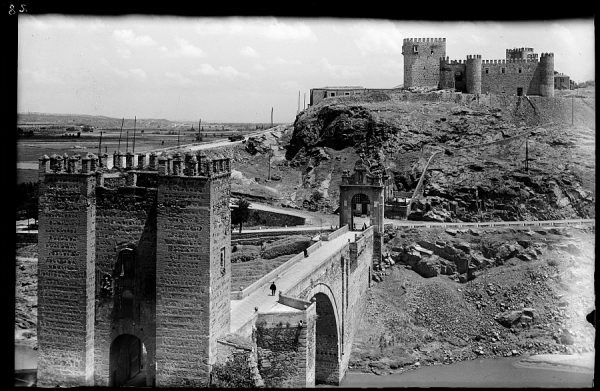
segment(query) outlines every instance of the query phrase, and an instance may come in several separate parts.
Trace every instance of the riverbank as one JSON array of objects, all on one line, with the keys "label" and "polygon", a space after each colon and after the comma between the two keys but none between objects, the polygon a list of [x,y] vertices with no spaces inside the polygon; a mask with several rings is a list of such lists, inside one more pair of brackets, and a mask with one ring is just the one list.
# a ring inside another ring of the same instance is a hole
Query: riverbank
[{"label": "riverbank", "polygon": [[421,368],[408,372],[383,376],[379,376],[372,373],[348,373],[339,386],[346,387],[427,387],[502,388],[592,388],[594,379],[594,353],[573,355],[544,355],[519,358],[514,357],[477,359],[446,365],[440,364]]}]

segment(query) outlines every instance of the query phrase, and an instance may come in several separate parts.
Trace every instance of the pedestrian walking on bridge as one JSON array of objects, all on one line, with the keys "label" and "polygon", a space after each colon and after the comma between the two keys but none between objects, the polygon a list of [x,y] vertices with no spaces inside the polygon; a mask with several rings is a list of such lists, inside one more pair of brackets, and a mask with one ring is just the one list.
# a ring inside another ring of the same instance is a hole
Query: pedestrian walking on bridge
[{"label": "pedestrian walking on bridge", "polygon": [[276,288],[276,286],[274,282],[272,282],[270,286],[271,294],[273,296],[275,296]]}]

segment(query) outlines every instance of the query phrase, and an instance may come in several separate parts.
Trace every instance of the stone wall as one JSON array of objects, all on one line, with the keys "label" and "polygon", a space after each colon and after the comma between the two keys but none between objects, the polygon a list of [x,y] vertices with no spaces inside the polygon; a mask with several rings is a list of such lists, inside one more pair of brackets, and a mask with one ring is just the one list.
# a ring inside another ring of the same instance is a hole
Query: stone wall
[{"label": "stone wall", "polygon": [[37,383],[41,387],[93,385],[94,343],[95,233],[96,202],[94,197],[96,181],[94,175],[86,174],[47,173],[40,187],[39,218],[38,295],[38,349],[39,353]]},{"label": "stone wall", "polygon": [[314,386],[314,360],[311,354],[314,350],[314,341],[311,336],[315,334],[316,310],[315,306],[311,305],[305,310],[294,310],[290,308],[291,312],[283,312],[259,314],[256,324],[256,335],[258,366],[260,373],[266,387],[286,387],[301,388]]},{"label": "stone wall", "polygon": [[482,93],[502,94],[517,95],[517,88],[522,88],[523,95],[540,95],[540,88],[541,78],[538,61],[526,61],[484,60],[482,63]]},{"label": "stone wall", "polygon": [[210,242],[210,234],[213,222],[210,216],[211,200],[211,185],[205,178],[184,178],[172,176],[160,176],[157,204],[157,253],[156,288],[157,292],[156,311],[156,344],[157,386],[206,386],[209,380],[210,310],[211,293],[209,287],[212,271],[212,248]]}]

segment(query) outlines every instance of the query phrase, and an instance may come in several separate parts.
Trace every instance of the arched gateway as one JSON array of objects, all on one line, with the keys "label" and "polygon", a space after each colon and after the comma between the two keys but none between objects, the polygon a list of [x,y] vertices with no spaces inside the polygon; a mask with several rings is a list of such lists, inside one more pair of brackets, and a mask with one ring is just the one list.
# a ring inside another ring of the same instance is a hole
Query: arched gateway
[{"label": "arched gateway", "polygon": [[110,349],[110,385],[115,387],[129,385],[134,379],[141,385],[146,385],[145,364],[146,357],[142,341],[134,335],[124,334],[117,337],[112,343]]}]

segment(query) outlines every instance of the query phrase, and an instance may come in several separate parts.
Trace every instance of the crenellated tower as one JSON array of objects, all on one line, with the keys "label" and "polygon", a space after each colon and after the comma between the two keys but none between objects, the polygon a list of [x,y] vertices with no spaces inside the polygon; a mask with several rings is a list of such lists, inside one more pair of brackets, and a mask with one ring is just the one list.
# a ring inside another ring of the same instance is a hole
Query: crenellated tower
[{"label": "crenellated tower", "polygon": [[465,73],[466,81],[466,92],[472,94],[481,94],[482,86],[482,60],[481,55],[468,55],[466,61]]},{"label": "crenellated tower", "polygon": [[550,97],[554,96],[554,53],[541,53],[539,64],[539,92],[541,96]]},{"label": "crenellated tower", "polygon": [[446,57],[446,38],[408,38],[403,40],[402,52],[404,60],[404,87],[429,86],[434,87],[438,86],[440,75],[440,57]]},{"label": "crenellated tower", "polygon": [[122,386],[135,376],[144,375],[146,386],[172,387],[181,386],[207,386],[216,356],[217,339],[230,331],[230,260],[230,160],[218,153],[158,154],[139,154],[115,152],[114,167],[107,169],[107,155],[43,156],[40,160],[38,331],[39,356],[38,367],[38,386]]}]

